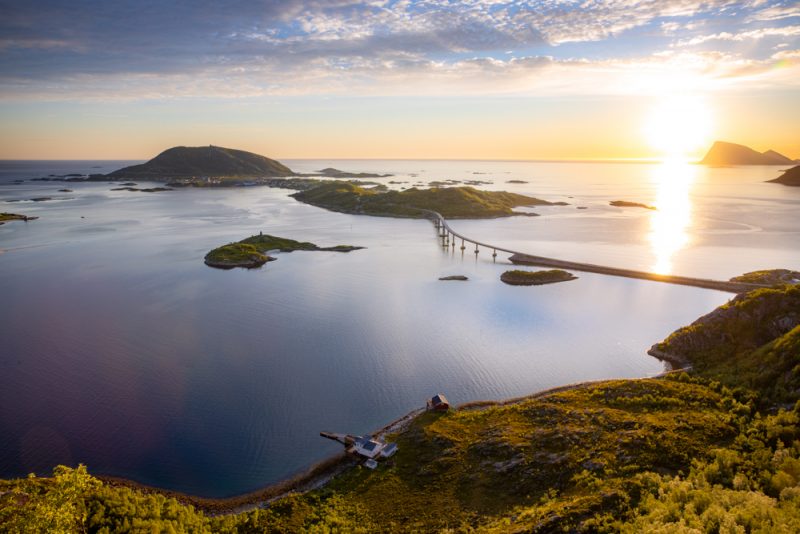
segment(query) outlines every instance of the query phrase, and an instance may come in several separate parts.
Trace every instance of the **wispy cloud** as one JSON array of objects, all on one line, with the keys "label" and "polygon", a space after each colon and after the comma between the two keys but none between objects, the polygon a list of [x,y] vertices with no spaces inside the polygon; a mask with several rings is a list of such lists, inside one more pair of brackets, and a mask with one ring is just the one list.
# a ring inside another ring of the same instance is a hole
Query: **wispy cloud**
[{"label": "wispy cloud", "polygon": [[[781,2],[713,0],[514,0],[383,0],[245,1],[111,2],[96,0],[10,2],[0,0],[0,98],[100,98],[109,99],[206,97],[235,98],[282,94],[485,94],[563,91],[569,93],[642,90],[647,75],[666,84],[678,72],[687,72],[711,86],[739,76],[744,84],[770,72],[770,59],[723,48],[694,54],[658,54],[671,46],[732,43],[774,37],[785,37],[787,47],[800,32],[800,26],[789,25],[794,7]],[[694,33],[712,22],[717,31],[703,36]],[[768,21],[769,27],[747,27],[755,21]]]}]

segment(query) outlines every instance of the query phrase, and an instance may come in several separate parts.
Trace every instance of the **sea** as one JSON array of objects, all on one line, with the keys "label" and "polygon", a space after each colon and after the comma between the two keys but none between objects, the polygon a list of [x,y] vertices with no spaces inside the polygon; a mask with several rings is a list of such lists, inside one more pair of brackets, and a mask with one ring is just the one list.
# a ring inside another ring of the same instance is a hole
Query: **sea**
[{"label": "sea", "polygon": [[[264,187],[185,189],[155,193],[110,190],[118,184],[30,181],[53,175],[106,173],[137,161],[4,161],[0,163],[0,211],[40,217],[33,222],[11,221],[0,228],[0,478],[50,473],[55,465],[85,463],[92,473],[123,477],[146,484],[208,497],[234,496],[282,480],[341,450],[341,446],[319,436],[320,430],[364,435],[421,406],[434,394],[443,393],[453,403],[521,396],[555,386],[591,380],[656,376],[665,365],[646,354],[651,345],[733,297],[719,291],[585,273],[568,282],[534,287],[507,286],[498,278],[512,267],[504,253],[492,258],[491,250],[442,246],[430,221],[334,213],[295,201],[288,190]],[[540,216],[450,221],[455,230],[479,241],[532,254],[626,268],[718,279],[765,268],[800,268],[800,228],[796,225],[800,189],[765,182],[780,175],[780,167],[711,168],[680,163],[376,160],[285,160],[298,173],[333,167],[347,171],[392,174],[372,181],[397,189],[426,186],[433,181],[520,193],[567,205],[528,208]],[[261,232],[328,246],[343,244],[367,247],[353,252],[299,252],[274,254],[279,259],[258,269],[216,270],[202,263],[208,250]],[[613,200],[635,201],[658,209],[610,206]],[[447,275],[467,275],[468,281],[438,281]]]}]

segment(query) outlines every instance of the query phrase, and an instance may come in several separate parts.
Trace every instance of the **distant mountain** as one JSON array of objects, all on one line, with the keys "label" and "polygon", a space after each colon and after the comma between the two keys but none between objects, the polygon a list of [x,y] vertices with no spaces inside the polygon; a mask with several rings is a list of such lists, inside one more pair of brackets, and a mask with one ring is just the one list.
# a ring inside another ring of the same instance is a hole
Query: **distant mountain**
[{"label": "distant mountain", "polygon": [[796,166],[783,172],[781,176],[772,180],[767,181],[773,183],[778,183],[789,186],[800,186],[800,166]]},{"label": "distant mountain", "polygon": [[796,163],[795,161],[777,152],[770,150],[760,153],[746,146],[722,141],[716,141],[700,163],[706,165],[718,166],[733,165],[783,165]]},{"label": "distant mountain", "polygon": [[202,147],[174,147],[164,151],[146,163],[122,168],[107,175],[105,179],[162,179],[196,177],[219,177],[223,176],[240,177],[279,177],[290,176],[294,174],[290,169],[279,162],[251,152],[213,146]]}]

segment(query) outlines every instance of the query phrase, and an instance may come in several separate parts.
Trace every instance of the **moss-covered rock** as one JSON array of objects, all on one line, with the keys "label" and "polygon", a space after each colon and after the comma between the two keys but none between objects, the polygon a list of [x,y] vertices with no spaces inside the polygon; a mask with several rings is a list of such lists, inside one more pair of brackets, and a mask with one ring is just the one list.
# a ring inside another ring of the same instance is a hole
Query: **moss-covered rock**
[{"label": "moss-covered rock", "polygon": [[561,282],[578,279],[567,271],[556,269],[551,270],[530,271],[520,270],[512,270],[504,272],[499,279],[505,283],[511,285],[541,285]]}]

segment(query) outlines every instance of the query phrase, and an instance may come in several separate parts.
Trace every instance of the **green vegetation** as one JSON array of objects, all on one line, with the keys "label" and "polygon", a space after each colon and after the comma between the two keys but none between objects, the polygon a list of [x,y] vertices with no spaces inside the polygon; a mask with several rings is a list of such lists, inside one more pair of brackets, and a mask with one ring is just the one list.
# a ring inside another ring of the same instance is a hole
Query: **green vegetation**
[{"label": "green vegetation", "polygon": [[258,267],[269,261],[273,261],[276,259],[261,253],[258,248],[252,245],[239,242],[240,243],[231,243],[212,250],[204,256],[204,262],[211,267],[226,269],[237,267],[250,268]]},{"label": "green vegetation", "polygon": [[0,483],[0,531],[107,532],[490,532],[800,532],[800,402],[794,402],[800,389],[800,287],[789,286],[744,294],[669,337],[660,347],[681,352],[695,368],[653,379],[604,381],[566,387],[505,403],[482,402],[446,412],[426,412],[393,437],[400,451],[373,471],[360,467],[345,472],[323,488],[301,495],[291,494],[254,511],[215,516],[164,495],[101,483],[79,469],[57,468],[52,479],[31,478]]},{"label": "green vegetation", "polygon": [[688,326],[680,329],[652,349],[654,353],[674,357],[689,363],[695,374],[717,380],[730,386],[743,386],[759,392],[765,403],[793,403],[800,398],[800,284],[775,288],[761,289],[740,295]]},{"label": "green vegetation", "polygon": [[161,180],[176,178],[233,176],[242,177],[265,177],[288,176],[293,174],[291,170],[277,161],[250,152],[214,146],[201,147],[174,147],[164,151],[146,163],[123,168],[104,176],[90,177],[90,180],[150,179]]},{"label": "green vegetation", "polygon": [[422,189],[412,188],[402,191],[380,192],[364,188],[352,183],[333,182],[324,184],[292,195],[297,200],[333,211],[379,216],[423,218],[428,215],[423,210],[437,211],[447,218],[494,218],[514,215],[512,208],[522,206],[554,205],[547,201],[512,193],[483,191],[468,187],[455,187]]},{"label": "green vegetation", "polygon": [[520,270],[515,270],[505,271],[500,278],[504,283],[511,285],[541,285],[562,282],[576,279],[578,278],[566,271],[557,269],[551,270],[530,271]]},{"label": "green vegetation", "polygon": [[228,269],[235,267],[254,268],[276,259],[265,254],[269,251],[290,252],[297,250],[347,252],[364,248],[347,245],[339,245],[331,247],[321,247],[309,242],[302,242],[265,234],[260,234],[249,237],[238,242],[222,246],[212,250],[204,258],[206,264],[213,267]]},{"label": "green vegetation", "polygon": [[767,285],[780,285],[800,282],[800,272],[786,269],[773,269],[771,270],[765,270],[755,271],[731,278],[730,281],[754,284]]}]

